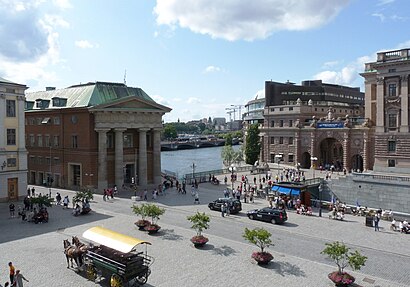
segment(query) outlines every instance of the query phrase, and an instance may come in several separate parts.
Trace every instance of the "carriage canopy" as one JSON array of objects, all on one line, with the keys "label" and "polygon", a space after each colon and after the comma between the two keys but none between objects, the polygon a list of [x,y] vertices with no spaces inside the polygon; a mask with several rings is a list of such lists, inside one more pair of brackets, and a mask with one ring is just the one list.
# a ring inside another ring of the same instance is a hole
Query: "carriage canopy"
[{"label": "carriage canopy", "polygon": [[121,252],[126,253],[133,251],[140,244],[147,244],[151,245],[151,243],[126,235],[116,232],[106,228],[97,226],[98,227],[93,227],[87,230],[83,233],[83,237],[89,240],[94,242],[108,247],[117,250]]}]

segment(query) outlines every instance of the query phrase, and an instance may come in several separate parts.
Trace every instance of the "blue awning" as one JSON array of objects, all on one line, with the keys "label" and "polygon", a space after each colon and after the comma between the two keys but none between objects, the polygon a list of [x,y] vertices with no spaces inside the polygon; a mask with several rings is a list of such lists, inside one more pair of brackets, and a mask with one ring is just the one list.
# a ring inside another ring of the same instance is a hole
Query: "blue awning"
[{"label": "blue awning", "polygon": [[300,189],[292,189],[291,191],[291,195],[300,195]]},{"label": "blue awning", "polygon": [[279,186],[273,186],[271,190],[273,191],[277,191],[279,188]]},{"label": "blue awning", "polygon": [[281,193],[288,194],[290,194],[291,190],[290,188],[283,187],[279,187],[278,191]]}]

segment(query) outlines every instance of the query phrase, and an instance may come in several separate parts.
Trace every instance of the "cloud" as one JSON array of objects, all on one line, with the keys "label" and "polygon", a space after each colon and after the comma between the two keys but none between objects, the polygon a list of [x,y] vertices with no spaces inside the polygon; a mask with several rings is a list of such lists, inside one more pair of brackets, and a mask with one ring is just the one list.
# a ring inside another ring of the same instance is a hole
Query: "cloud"
[{"label": "cloud", "polygon": [[339,64],[339,61],[335,60],[336,61],[329,61],[324,63],[322,67],[323,68],[328,68],[333,67]]},{"label": "cloud", "polygon": [[221,71],[221,67],[220,69],[219,67],[210,65],[211,66],[207,66],[204,70],[203,73],[208,73],[219,72]]},{"label": "cloud", "polygon": [[80,48],[85,49],[98,48],[98,44],[93,44],[87,40],[78,40],[76,41],[75,42],[75,46]]},{"label": "cloud", "polygon": [[51,15],[47,14],[44,16],[44,20],[49,24],[54,27],[59,27],[57,26],[64,28],[69,28],[70,26],[70,24],[60,16],[58,15]]},{"label": "cloud", "polygon": [[150,97],[152,97],[154,101],[162,105],[164,105],[170,107],[170,103],[163,97],[159,95],[153,95]]},{"label": "cloud", "polygon": [[384,21],[386,18],[384,14],[380,13],[375,13],[371,14],[371,16],[380,18],[381,22],[385,22]]},{"label": "cloud", "polygon": [[396,1],[394,0],[379,0],[377,4],[377,6],[380,6],[390,4]]},{"label": "cloud", "polygon": [[67,9],[72,8],[72,6],[70,2],[70,0],[53,0],[53,4],[59,8],[62,9]]},{"label": "cloud", "polygon": [[188,104],[196,104],[201,103],[201,100],[199,98],[193,97],[189,97],[187,101]]},{"label": "cloud", "polygon": [[278,0],[256,0],[252,1],[240,0],[221,1],[219,0],[198,0],[194,1],[186,0],[157,0],[157,4],[154,8],[154,13],[156,17],[157,25],[167,25],[173,28],[178,27],[187,28],[196,33],[209,35],[213,38],[220,38],[232,41],[241,39],[251,41],[257,39],[263,39],[268,37],[275,32],[285,30],[295,31],[306,30],[320,27],[331,21],[349,2],[349,0],[292,0],[288,1]]}]

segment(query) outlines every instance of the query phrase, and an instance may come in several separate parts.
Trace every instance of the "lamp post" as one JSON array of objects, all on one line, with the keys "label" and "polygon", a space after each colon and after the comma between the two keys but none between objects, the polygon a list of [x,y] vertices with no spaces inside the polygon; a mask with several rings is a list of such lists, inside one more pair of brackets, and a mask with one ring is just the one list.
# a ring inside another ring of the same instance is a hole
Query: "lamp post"
[{"label": "lamp post", "polygon": [[236,168],[232,163],[231,165],[228,169],[231,173],[231,179],[232,193],[234,189],[234,183],[235,179],[234,174],[236,172]]},{"label": "lamp post", "polygon": [[282,159],[283,156],[280,154],[276,155],[275,154],[275,159],[276,159],[278,166],[277,173],[278,183],[279,181],[279,172],[280,168],[279,164]]},{"label": "lamp post", "polygon": [[318,158],[313,156],[312,155],[311,160],[313,163],[312,162],[313,172],[313,180],[315,177],[315,166],[316,168],[315,164],[318,159]]},{"label": "lamp post", "polygon": [[196,166],[194,162],[193,162],[191,166],[192,170],[192,180],[194,183],[195,179],[195,170]]},{"label": "lamp post", "polygon": [[49,143],[49,177],[48,181],[49,185],[49,196],[51,199],[51,195],[52,179],[52,165],[51,148],[51,140],[50,138],[48,145]]},{"label": "lamp post", "polygon": [[322,203],[321,198],[322,200],[322,193],[323,187],[321,183],[318,188],[319,190],[319,217],[323,216],[322,215]]},{"label": "lamp post", "polygon": [[260,184],[260,173],[258,169],[259,165],[259,161],[258,160],[254,163],[254,167],[255,167],[258,174],[258,179]]}]

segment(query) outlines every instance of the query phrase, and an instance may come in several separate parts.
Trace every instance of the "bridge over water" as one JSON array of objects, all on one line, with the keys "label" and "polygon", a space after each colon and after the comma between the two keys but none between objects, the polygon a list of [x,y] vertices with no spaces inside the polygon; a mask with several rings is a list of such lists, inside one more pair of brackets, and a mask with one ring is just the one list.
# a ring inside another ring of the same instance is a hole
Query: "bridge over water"
[{"label": "bridge over water", "polygon": [[[189,149],[202,148],[209,147],[224,146],[225,144],[225,139],[211,139],[213,140],[205,139],[185,139],[187,140],[165,141],[161,142],[161,151],[165,151],[182,150]],[[231,144],[235,145],[239,144],[239,139],[233,139]]]}]

